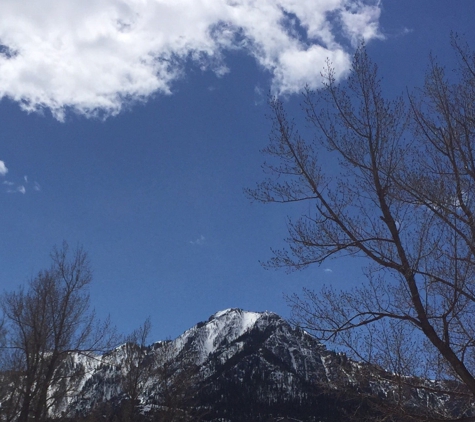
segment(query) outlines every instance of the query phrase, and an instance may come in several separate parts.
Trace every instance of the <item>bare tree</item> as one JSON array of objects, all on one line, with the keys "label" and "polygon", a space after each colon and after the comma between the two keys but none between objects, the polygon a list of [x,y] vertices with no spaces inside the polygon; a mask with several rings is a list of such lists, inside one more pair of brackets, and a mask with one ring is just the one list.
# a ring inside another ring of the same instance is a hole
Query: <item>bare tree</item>
[{"label": "bare tree", "polygon": [[7,333],[5,327],[5,320],[3,319],[0,325],[0,421],[5,422],[9,422],[13,420],[18,416],[19,404],[19,395],[16,386],[18,385],[19,379],[18,373],[11,370],[12,366],[11,364],[10,355],[7,350],[7,345],[6,341]]},{"label": "bare tree", "polygon": [[154,404],[158,406],[154,416],[164,422],[178,422],[199,421],[205,412],[201,409],[197,408],[198,398],[197,396],[199,383],[197,376],[199,372],[199,368],[195,363],[192,355],[188,356],[186,352],[182,351],[177,345],[176,341],[167,340],[157,344],[157,348],[154,352],[154,378],[157,383],[156,387],[157,395],[154,400]]},{"label": "bare tree", "polygon": [[141,327],[135,330],[126,338],[126,342],[123,347],[124,356],[123,363],[124,376],[122,382],[122,389],[126,396],[126,402],[124,403],[122,419],[125,422],[133,422],[139,419],[139,410],[138,406],[140,394],[143,392],[144,385],[153,375],[153,362],[151,358],[147,359],[147,341],[151,328],[151,323],[150,318],[147,318]]},{"label": "bare tree", "polygon": [[[64,365],[77,354],[88,354],[110,348],[113,337],[109,322],[99,323],[90,307],[88,287],[92,279],[92,273],[86,253],[79,247],[70,254],[68,244],[64,243],[60,249],[55,248],[51,254],[52,264],[48,270],[41,271],[25,287],[21,287],[17,292],[6,293],[0,298],[6,325],[6,358],[2,374],[11,374],[5,379],[10,387],[9,405],[18,404],[18,410],[15,420],[25,422],[30,420],[45,421],[51,408],[60,405],[68,393],[67,386],[72,384],[65,382],[66,371],[60,369]],[[68,374],[69,380],[75,374]]]},{"label": "bare tree", "polygon": [[[266,167],[271,176],[248,193],[252,198],[267,203],[308,203],[302,216],[288,223],[288,248],[276,251],[268,266],[300,269],[343,255],[367,258],[367,282],[354,289],[340,292],[328,287],[319,291],[305,290],[303,296],[289,297],[295,320],[300,325],[315,332],[321,339],[342,344],[361,360],[382,365],[398,376],[429,376],[442,382],[431,387],[472,401],[475,397],[475,95],[475,56],[455,35],[451,40],[459,60],[458,73],[449,81],[443,68],[432,59],[424,87],[407,98],[385,99],[376,67],[362,45],[353,58],[352,72],[347,81],[338,84],[330,63],[323,74],[325,83],[320,91],[305,90],[303,106],[309,124],[315,131],[315,139],[308,141],[301,136],[278,99],[270,99],[273,126],[269,146],[263,151],[272,158]],[[323,149],[337,155],[340,172],[326,172],[321,164]],[[441,411],[435,417],[442,419],[454,417]]]}]

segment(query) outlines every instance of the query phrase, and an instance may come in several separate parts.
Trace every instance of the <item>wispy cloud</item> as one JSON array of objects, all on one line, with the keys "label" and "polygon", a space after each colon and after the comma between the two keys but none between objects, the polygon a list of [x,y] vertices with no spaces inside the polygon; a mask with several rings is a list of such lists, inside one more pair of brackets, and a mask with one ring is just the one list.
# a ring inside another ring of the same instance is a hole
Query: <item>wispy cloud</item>
[{"label": "wispy cloud", "polygon": [[405,27],[401,27],[403,28],[398,28],[391,31],[386,30],[384,34],[386,38],[390,39],[392,38],[394,39],[406,36],[414,32],[414,29]]},{"label": "wispy cloud", "polygon": [[24,194],[26,193],[26,189],[25,186],[21,185],[17,185],[14,183],[8,183],[7,186],[7,193],[19,193]]},{"label": "wispy cloud", "polygon": [[[35,181],[32,183],[30,183],[27,175],[24,175],[21,182],[16,182],[9,180],[5,180],[1,183],[6,187],[6,193],[17,193],[26,194],[27,190],[27,186],[31,186],[33,190],[37,192],[41,191],[41,186]],[[4,163],[1,160],[0,163]]]},{"label": "wispy cloud", "polygon": [[174,1],[152,0],[74,0],[59,2],[55,0],[37,0],[33,3],[9,0],[3,3],[0,21],[0,98],[9,97],[29,112],[48,108],[58,119],[62,120],[67,109],[89,116],[105,116],[117,114],[128,102],[145,100],[154,93],[170,94],[174,81],[183,76],[186,63],[191,62],[202,69],[211,69],[220,77],[229,71],[223,59],[225,51],[239,49],[252,56],[261,67],[270,73],[273,92],[277,94],[299,92],[305,83],[315,88],[319,83],[319,75],[327,57],[333,62],[337,78],[345,75],[350,65],[348,46],[363,38],[367,40],[381,37],[379,31],[380,3],[374,0],[336,0],[326,1],[304,0],[260,0],[256,2],[245,0],[178,0]]},{"label": "wispy cloud", "polygon": [[258,106],[264,104],[266,100],[266,95],[265,97],[264,91],[258,84],[254,89],[255,98],[254,101],[254,105]]},{"label": "wispy cloud", "polygon": [[199,238],[193,241],[189,241],[190,244],[195,245],[202,245],[205,241],[206,239],[202,234]]},{"label": "wispy cloud", "polygon": [[333,270],[330,268],[325,268],[323,271],[326,273],[333,273]]}]

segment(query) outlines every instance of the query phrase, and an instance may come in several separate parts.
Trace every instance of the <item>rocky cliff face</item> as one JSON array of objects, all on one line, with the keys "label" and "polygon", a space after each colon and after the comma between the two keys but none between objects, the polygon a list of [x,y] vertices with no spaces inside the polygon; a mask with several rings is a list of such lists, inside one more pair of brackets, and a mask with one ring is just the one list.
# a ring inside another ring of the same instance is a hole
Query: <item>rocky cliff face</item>
[{"label": "rocky cliff face", "polygon": [[[378,412],[377,403],[395,399],[399,393],[391,376],[381,369],[351,361],[344,355],[329,351],[313,337],[301,329],[295,329],[279,316],[271,312],[255,313],[233,308],[215,314],[206,321],[198,324],[173,341],[156,343],[142,350],[132,345],[123,345],[106,355],[98,357],[75,356],[62,371],[77,375],[66,400],[53,410],[54,415],[68,416],[76,420],[94,414],[103,420],[118,420],[126,402],[139,411],[140,418],[153,417],[152,420],[267,421],[285,417],[309,421],[330,421],[349,420],[350,416],[367,420]],[[413,405],[417,407],[424,401],[432,400],[435,408],[444,405],[442,397],[430,397],[415,390],[406,393],[413,396]],[[131,402],[130,385],[124,381],[133,374],[138,393],[135,402]]]}]

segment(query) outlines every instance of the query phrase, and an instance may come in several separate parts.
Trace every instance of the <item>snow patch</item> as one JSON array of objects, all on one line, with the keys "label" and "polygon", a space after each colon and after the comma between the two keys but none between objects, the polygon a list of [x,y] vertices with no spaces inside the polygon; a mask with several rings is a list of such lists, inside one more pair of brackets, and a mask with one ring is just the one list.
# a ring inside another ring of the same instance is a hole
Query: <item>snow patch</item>
[{"label": "snow patch", "polygon": [[254,326],[255,322],[259,319],[262,314],[257,313],[253,312],[243,312],[241,326],[242,333],[243,333],[253,326]]},{"label": "snow patch", "polygon": [[213,318],[219,318],[224,315],[228,313],[234,309],[231,308],[226,309],[221,311],[216,312],[212,317]]},{"label": "snow patch", "polygon": [[253,328],[257,320],[264,314],[255,312],[242,311],[242,309],[230,308],[218,312],[211,316],[209,320],[202,325],[198,325],[184,333],[177,341],[180,345],[184,345],[190,337],[196,336],[198,344],[200,344],[199,350],[198,362],[202,363],[208,358],[210,354],[214,353],[221,344],[225,341],[231,343],[246,332]]}]

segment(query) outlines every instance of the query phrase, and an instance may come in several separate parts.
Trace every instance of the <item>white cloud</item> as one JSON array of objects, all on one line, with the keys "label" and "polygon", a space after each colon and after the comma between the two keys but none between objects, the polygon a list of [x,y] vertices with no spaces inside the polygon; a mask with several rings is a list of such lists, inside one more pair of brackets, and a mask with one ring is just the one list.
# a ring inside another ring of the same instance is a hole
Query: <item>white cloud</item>
[{"label": "white cloud", "polygon": [[195,245],[202,245],[205,241],[206,239],[202,234],[199,238],[194,241],[189,241],[190,244]]},{"label": "white cloud", "polygon": [[352,42],[354,46],[362,40],[360,39],[385,38],[379,33],[378,24],[381,11],[380,7],[380,1],[378,1],[372,5],[359,2],[352,2],[341,14],[341,19],[344,31],[346,35]]},{"label": "white cloud", "polygon": [[8,173],[8,169],[5,164],[3,160],[2,162],[0,159],[0,176],[4,176]]},{"label": "white cloud", "polygon": [[[26,194],[27,190],[26,185],[30,184],[29,183],[29,179],[27,175],[24,175],[21,182],[20,183],[14,182],[10,180],[5,180],[1,183],[6,186],[6,192],[9,193],[17,193]],[[33,183],[33,190],[37,192],[41,191],[41,186],[35,180]],[[1,160],[0,163],[4,163]]]},{"label": "white cloud", "polygon": [[7,188],[7,193],[19,193],[24,194],[26,193],[26,189],[25,186],[21,185],[14,186],[16,185],[13,183],[9,183],[6,185],[10,187]]},{"label": "white cloud", "polygon": [[330,268],[325,268],[323,271],[326,273],[331,273],[334,271]]},{"label": "white cloud", "polygon": [[304,82],[316,86],[323,63],[327,57],[334,60],[337,74],[344,75],[350,63],[348,50],[336,40],[346,36],[347,42],[378,37],[379,3],[369,0],[205,0],[72,0],[59,2],[55,0],[3,0],[0,18],[0,98],[7,97],[18,102],[24,110],[35,111],[47,108],[60,120],[68,109],[87,115],[115,115],[130,101],[144,100],[154,93],[170,94],[174,81],[183,75],[185,62],[191,61],[201,68],[214,70],[220,76],[229,70],[223,60],[223,51],[240,48],[252,56],[272,76],[272,85],[274,93],[291,93],[300,91]]}]

